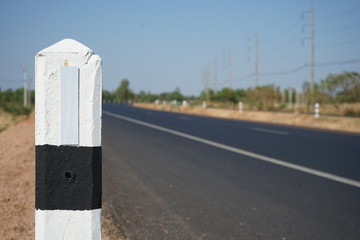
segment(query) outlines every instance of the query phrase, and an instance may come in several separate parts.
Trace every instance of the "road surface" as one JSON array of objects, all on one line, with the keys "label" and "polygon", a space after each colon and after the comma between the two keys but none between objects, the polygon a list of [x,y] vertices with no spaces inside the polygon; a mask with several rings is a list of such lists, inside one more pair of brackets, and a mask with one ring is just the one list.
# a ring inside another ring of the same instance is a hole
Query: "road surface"
[{"label": "road surface", "polygon": [[123,104],[108,104],[103,104],[103,180],[104,200],[111,208],[124,233],[131,239],[360,239],[360,136],[250,122],[219,119],[156,111],[136,108]]}]

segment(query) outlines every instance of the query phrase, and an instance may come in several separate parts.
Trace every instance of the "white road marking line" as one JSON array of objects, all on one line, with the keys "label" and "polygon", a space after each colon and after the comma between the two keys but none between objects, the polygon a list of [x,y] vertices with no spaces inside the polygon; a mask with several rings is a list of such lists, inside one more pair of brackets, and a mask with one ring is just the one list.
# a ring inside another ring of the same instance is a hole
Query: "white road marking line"
[{"label": "white road marking line", "polygon": [[289,135],[289,133],[287,132],[274,130],[259,128],[251,128],[251,130],[260,132],[264,132],[269,133],[281,135]]},{"label": "white road marking line", "polygon": [[120,119],[151,128],[168,133],[186,138],[195,141],[202,143],[222,149],[243,155],[261,160],[266,162],[271,163],[306,173],[338,182],[360,188],[360,182],[355,180],[350,179],[332,174],[313,169],[299,165],[287,162],[248,151],[218,143],[208,140],[180,132],[148,123],[130,118],[118,114],[110,113],[112,112],[103,111],[104,114]]},{"label": "white road marking line", "polygon": [[179,119],[187,121],[189,121],[192,120],[188,117],[184,117],[180,116],[180,117],[177,118]]}]

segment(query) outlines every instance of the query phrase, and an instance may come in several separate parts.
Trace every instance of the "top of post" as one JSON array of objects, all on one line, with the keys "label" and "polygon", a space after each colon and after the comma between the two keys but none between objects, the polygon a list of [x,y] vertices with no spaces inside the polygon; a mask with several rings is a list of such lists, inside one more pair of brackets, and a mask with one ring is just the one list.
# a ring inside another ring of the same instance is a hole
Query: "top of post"
[{"label": "top of post", "polygon": [[[61,136],[62,130],[69,129],[67,125],[67,118],[62,119],[62,116],[70,117],[78,115],[78,146],[84,146],[88,147],[101,146],[101,97],[102,75],[102,62],[100,56],[96,55],[91,49],[80,43],[72,39],[64,39],[40,51],[35,57],[36,107],[36,125],[35,129],[36,133],[35,143],[38,145],[44,145],[46,144],[58,146],[62,144]],[[69,109],[73,111],[77,105],[79,113],[60,115],[68,109],[61,107],[66,105],[75,107]],[[67,69],[63,71],[70,71],[71,66],[75,72],[69,75],[64,74],[61,69]],[[77,92],[78,96],[71,95],[71,99],[68,95],[62,95],[62,93],[72,93]],[[73,91],[68,91],[68,88]],[[71,129],[75,132],[77,130]]]},{"label": "top of post", "polygon": [[92,52],[92,50],[86,46],[75,40],[66,38],[60,41],[40,51],[38,54],[47,53],[57,53],[61,52],[68,53],[87,52]]}]

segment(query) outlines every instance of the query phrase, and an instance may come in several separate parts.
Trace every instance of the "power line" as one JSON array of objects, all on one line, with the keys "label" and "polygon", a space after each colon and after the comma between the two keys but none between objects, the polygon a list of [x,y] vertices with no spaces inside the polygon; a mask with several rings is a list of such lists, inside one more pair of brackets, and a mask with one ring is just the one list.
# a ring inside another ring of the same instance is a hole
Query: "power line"
[{"label": "power line", "polygon": [[290,44],[291,43],[292,43],[299,39],[303,34],[301,33],[297,35],[293,38],[278,46],[273,48],[262,51],[263,52],[268,52],[277,50],[282,48]]},{"label": "power line", "polygon": [[236,82],[243,81],[252,77],[256,75],[253,73],[252,73],[248,75],[237,79],[233,81],[235,82],[236,80]]},{"label": "power line", "polygon": [[304,64],[304,65],[297,67],[291,70],[285,71],[274,72],[264,73],[260,73],[261,76],[271,76],[282,75],[286,75],[294,73],[302,70],[308,67],[310,65],[308,64]]},{"label": "power line", "polygon": [[[294,73],[302,70],[310,66],[310,64],[306,63],[302,65],[291,70],[286,71],[282,71],[265,73],[259,73],[259,75],[264,76],[271,76],[282,75],[286,75]],[[360,59],[354,59],[350,60],[348,60],[333,62],[331,62],[317,63],[313,65],[316,67],[330,66],[337,65],[342,65],[351,64],[355,63],[360,62]]]},{"label": "power line", "polygon": [[[302,65],[293,69],[285,71],[272,72],[264,73],[259,73],[260,76],[274,76],[287,75],[298,72],[309,67],[311,65],[307,63],[306,63]],[[338,65],[342,65],[351,64],[355,63],[360,62],[360,59],[354,59],[350,60],[347,60],[334,62],[330,62],[318,63],[314,64],[314,67],[321,67]],[[255,76],[256,76],[255,72],[240,78],[234,79],[233,82],[238,82],[246,80]],[[219,85],[223,85],[227,83],[227,81],[224,81],[219,84]]]},{"label": "power line", "polygon": [[17,79],[10,79],[6,78],[8,79],[0,79],[0,82],[23,82],[23,80]]},{"label": "power line", "polygon": [[322,30],[318,31],[316,32],[318,33],[330,33],[342,31],[347,30],[353,28],[359,27],[360,25],[360,23],[356,23],[356,24],[349,25],[338,28],[333,29],[329,29],[321,31]]},{"label": "power line", "polygon": [[[219,83],[220,86],[230,82],[230,78],[234,82],[244,81],[249,79],[255,77],[255,85],[258,87],[259,77],[264,76],[279,76],[292,74],[303,70],[309,68],[309,79],[311,83],[311,90],[312,94],[315,80],[315,71],[317,67],[340,65],[351,64],[360,62],[360,59],[355,59],[342,61],[318,63],[315,63],[315,20],[337,17],[346,14],[360,10],[360,7],[353,9],[315,19],[315,11],[313,7],[309,11],[303,12],[303,19],[294,24],[288,29],[265,43],[266,44],[272,41],[278,37],[288,33],[297,26],[304,21],[304,17],[305,13],[308,14],[309,36],[310,43],[309,50],[309,60],[305,63],[293,69],[283,71],[267,72],[261,72],[259,69],[259,54],[283,48],[282,53],[285,49],[289,51],[271,61],[273,63],[274,61],[284,59],[304,49],[304,46],[296,47],[291,44],[292,51],[290,47],[284,48],[288,45],[299,39],[305,33],[302,32],[278,46],[264,51],[259,51],[259,41],[256,33],[255,36],[248,39],[248,46],[247,51],[244,52],[242,57],[238,57],[237,54],[232,55],[228,53],[228,64],[226,64],[226,50],[223,54],[224,63],[223,65],[229,74],[228,80]],[[242,65],[241,69],[244,69],[244,65],[250,64],[255,67],[250,67],[251,73],[242,77],[232,79],[230,59],[243,63],[249,56],[254,57],[254,59],[249,59]],[[360,23],[354,23],[352,24],[340,27],[335,27],[332,29],[328,29],[318,32],[323,33],[330,33],[349,29],[359,27]],[[330,47],[346,45],[354,43],[358,43],[360,39],[328,45],[320,45],[320,47]]]},{"label": "power line", "polygon": [[353,40],[345,42],[338,43],[325,45],[319,45],[319,47],[334,47],[347,45],[356,43],[360,42],[360,39],[355,39],[357,40]]},{"label": "power line", "polygon": [[[243,77],[238,78],[233,80],[233,82],[238,82],[243,81],[255,76],[255,73],[252,73]],[[226,84],[227,82],[228,81],[224,81],[218,84],[221,85],[219,86]]]},{"label": "power line", "polygon": [[302,21],[303,20],[299,20],[299,21],[292,25],[284,31],[274,37],[273,36],[270,40],[266,40],[261,44],[268,44],[281,37],[297,27]]},{"label": "power line", "polygon": [[271,60],[267,60],[267,61],[261,63],[273,63],[284,59],[285,58],[295,54],[296,53],[302,49],[303,49],[303,46],[301,46],[297,48],[290,51],[283,55],[278,57]]},{"label": "power line", "polygon": [[351,59],[353,60],[349,60],[334,62],[328,62],[315,64],[316,67],[330,66],[335,65],[340,65],[351,64],[355,63],[360,62],[360,59]]},{"label": "power line", "polygon": [[327,15],[322,17],[316,18],[317,22],[319,20],[323,20],[331,18],[335,18],[346,14],[346,15],[353,12],[358,11],[360,10],[360,6],[353,8],[340,12],[333,14]]}]

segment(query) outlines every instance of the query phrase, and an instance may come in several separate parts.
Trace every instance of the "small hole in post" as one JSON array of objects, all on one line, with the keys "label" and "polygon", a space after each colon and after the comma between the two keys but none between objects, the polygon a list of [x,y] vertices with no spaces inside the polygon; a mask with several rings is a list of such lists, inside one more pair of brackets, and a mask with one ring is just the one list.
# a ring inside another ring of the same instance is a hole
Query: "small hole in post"
[{"label": "small hole in post", "polygon": [[74,172],[70,171],[65,171],[64,174],[66,181],[70,183],[74,183],[76,178],[76,174]]},{"label": "small hole in post", "polygon": [[72,177],[72,173],[70,171],[66,171],[64,175],[65,175],[65,178],[70,179]]}]

